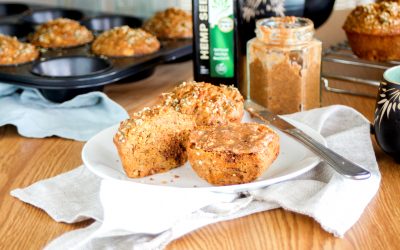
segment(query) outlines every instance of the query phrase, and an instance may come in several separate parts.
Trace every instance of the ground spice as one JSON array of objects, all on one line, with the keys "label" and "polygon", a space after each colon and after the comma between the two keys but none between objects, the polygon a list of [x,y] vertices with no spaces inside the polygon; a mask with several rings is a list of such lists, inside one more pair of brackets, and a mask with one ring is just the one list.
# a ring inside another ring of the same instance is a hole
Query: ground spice
[{"label": "ground spice", "polygon": [[[285,22],[273,26],[273,28],[263,26],[260,32],[257,37],[249,41],[248,48],[248,98],[266,107],[271,111],[278,114],[286,114],[318,107],[320,106],[320,76],[321,54],[321,42],[312,38],[313,29],[303,27],[298,25],[303,24],[310,25],[308,21],[299,23],[298,18],[290,17],[272,19]],[[268,21],[268,26],[274,22]],[[308,34],[311,30],[312,34]]]}]

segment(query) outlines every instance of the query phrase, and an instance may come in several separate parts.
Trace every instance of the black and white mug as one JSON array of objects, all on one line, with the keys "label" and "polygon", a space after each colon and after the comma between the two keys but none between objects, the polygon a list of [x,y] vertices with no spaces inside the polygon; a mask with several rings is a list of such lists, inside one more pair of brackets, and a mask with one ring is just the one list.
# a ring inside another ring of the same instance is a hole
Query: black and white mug
[{"label": "black and white mug", "polygon": [[397,163],[400,163],[400,66],[396,66],[386,70],[383,75],[383,79],[380,84],[377,99],[375,112],[374,125],[375,137],[377,142],[384,152],[393,157]]}]

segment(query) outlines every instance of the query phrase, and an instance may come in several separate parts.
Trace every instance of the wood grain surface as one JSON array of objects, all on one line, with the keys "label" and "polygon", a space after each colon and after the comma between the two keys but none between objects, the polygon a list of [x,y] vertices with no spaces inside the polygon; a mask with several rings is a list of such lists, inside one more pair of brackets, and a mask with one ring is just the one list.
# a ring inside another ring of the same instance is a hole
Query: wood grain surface
[{"label": "wood grain surface", "polygon": [[[367,207],[359,220],[346,234],[344,238],[336,238],[322,229],[318,223],[306,216],[279,209],[259,213],[230,221],[209,225],[175,240],[166,248],[171,249],[361,249],[400,249],[400,166],[379,149],[373,139],[376,155],[382,175],[381,186],[378,193]],[[91,221],[70,225],[56,222],[40,209],[17,200],[9,195],[11,190],[29,185],[40,180],[54,176],[72,169],[82,164],[80,155],[83,143],[59,138],[33,139],[23,137],[18,134],[15,127],[9,125],[0,127],[0,249],[41,249],[51,240],[68,231],[87,226]],[[145,107],[155,104],[160,93],[168,91],[179,82],[192,78],[192,62],[165,65],[158,67],[154,75],[144,80],[128,84],[115,84],[107,87],[105,91],[109,96],[124,107],[131,113]],[[322,105],[343,104],[353,107],[372,121],[375,103],[375,99],[331,93],[322,91]]]}]

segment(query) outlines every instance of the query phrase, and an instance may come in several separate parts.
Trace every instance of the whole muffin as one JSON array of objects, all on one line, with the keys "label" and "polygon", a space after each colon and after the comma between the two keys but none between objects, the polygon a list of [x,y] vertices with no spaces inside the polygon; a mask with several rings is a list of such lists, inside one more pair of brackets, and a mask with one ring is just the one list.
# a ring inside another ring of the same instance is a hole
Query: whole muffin
[{"label": "whole muffin", "polygon": [[345,30],[348,40],[353,52],[360,58],[375,61],[383,61],[400,59],[400,5],[396,2],[382,2],[358,6],[350,13],[345,22],[343,28]]},{"label": "whole muffin", "polygon": [[61,48],[72,47],[82,45],[91,42],[94,38],[92,33],[86,27],[81,25],[77,21],[65,18],[59,18],[50,21],[39,26],[35,32],[30,38],[31,43],[37,46],[45,48]]},{"label": "whole muffin", "polygon": [[128,26],[120,26],[104,32],[96,38],[92,45],[92,50],[95,54],[113,57],[119,57],[141,55],[153,53],[159,50],[160,46],[160,43],[155,36],[139,28],[131,28]]},{"label": "whole muffin", "polygon": [[39,57],[39,51],[32,44],[20,42],[16,37],[12,37],[0,34],[0,65],[15,65],[29,62],[33,61]]},{"label": "whole muffin", "polygon": [[255,180],[268,168],[277,157],[279,153],[279,136],[271,129],[264,125],[255,123],[233,123],[225,126],[205,127],[197,129],[190,134],[188,148],[187,147],[189,161],[194,171],[202,178],[214,185],[229,185],[247,183]]},{"label": "whole muffin", "polygon": [[206,126],[224,124],[231,122],[240,122],[243,115],[243,98],[237,88],[224,85],[216,86],[209,83],[192,81],[190,82],[184,82],[175,88],[172,92],[162,94],[162,101],[163,105],[173,107],[175,110],[184,114],[192,115],[199,126],[205,125]]},{"label": "whole muffin", "polygon": [[169,8],[164,11],[158,12],[151,18],[144,23],[143,28],[149,32],[157,36],[159,39],[165,39],[192,38],[192,15],[186,11],[176,8]]},{"label": "whole muffin", "polygon": [[162,172],[164,172],[182,165],[187,161],[187,154],[186,147],[189,134],[195,127],[195,123],[190,116],[185,115],[175,111],[171,108],[159,106],[151,109],[147,107],[141,111],[134,114],[128,119],[122,122],[113,140],[117,148],[124,169],[128,177],[134,178],[138,178]]}]

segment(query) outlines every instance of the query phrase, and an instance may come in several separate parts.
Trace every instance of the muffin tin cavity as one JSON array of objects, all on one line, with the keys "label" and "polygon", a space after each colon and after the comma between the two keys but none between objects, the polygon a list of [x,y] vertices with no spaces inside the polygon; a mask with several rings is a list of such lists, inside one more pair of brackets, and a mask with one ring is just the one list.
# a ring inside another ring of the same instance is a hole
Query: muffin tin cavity
[{"label": "muffin tin cavity", "polygon": [[[55,102],[63,102],[71,99],[80,94],[102,90],[105,85],[116,82],[127,84],[150,76],[154,71],[157,65],[179,61],[190,58],[192,54],[192,39],[181,40],[162,40],[160,50],[150,54],[127,57],[113,57],[95,56],[91,49],[92,42],[78,46],[49,49],[40,48],[40,56],[36,61],[17,65],[0,65],[0,82],[38,89],[48,100]],[[19,40],[29,42],[28,38],[34,31],[36,25],[58,18],[63,17],[76,20],[89,29],[95,35],[112,28],[125,25],[135,28],[140,27],[143,21],[139,18],[122,15],[58,8],[49,8],[39,5],[29,4],[25,12],[5,18],[0,18],[0,33],[11,36],[16,36]]]},{"label": "muffin tin cavity", "polygon": [[35,25],[39,25],[58,18],[67,18],[79,21],[80,20],[84,17],[84,13],[78,10],[68,9],[53,8],[51,9],[45,9],[33,11],[25,15],[21,18],[22,21],[28,23]]},{"label": "muffin tin cavity", "polygon": [[95,87],[84,88],[72,89],[63,89],[59,90],[47,89],[40,89],[41,94],[48,100],[53,102],[60,103],[74,98],[75,96],[88,93],[94,91],[102,91],[104,87],[102,86],[99,86]]},{"label": "muffin tin cavity", "polygon": [[16,15],[20,14],[28,10],[29,8],[28,6],[24,4],[12,3],[6,3],[4,4],[0,4],[0,18],[9,16]]},{"label": "muffin tin cavity", "polygon": [[141,27],[142,23],[143,22],[139,19],[134,17],[125,16],[113,15],[103,15],[105,16],[101,16],[89,18],[82,21],[81,24],[87,27],[88,29],[93,31],[98,34],[102,32],[119,26],[123,26],[126,25],[131,27],[132,28],[136,28]]},{"label": "muffin tin cavity", "polygon": [[33,27],[27,24],[22,24],[4,23],[0,23],[0,34],[6,35],[9,36],[14,36],[21,40],[26,40],[26,37],[31,33],[34,31]]},{"label": "muffin tin cavity", "polygon": [[32,66],[32,73],[40,76],[49,77],[69,77],[84,76],[98,74],[107,70],[110,69],[111,65],[107,60],[100,58],[96,57],[76,56],[66,56],[64,57],[58,57],[36,63]]}]

